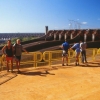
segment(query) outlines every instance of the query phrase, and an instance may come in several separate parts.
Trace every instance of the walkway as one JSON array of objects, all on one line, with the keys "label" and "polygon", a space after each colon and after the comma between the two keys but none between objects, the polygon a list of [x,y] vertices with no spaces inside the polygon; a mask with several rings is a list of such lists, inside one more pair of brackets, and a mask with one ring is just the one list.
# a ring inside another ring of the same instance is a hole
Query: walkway
[{"label": "walkway", "polygon": [[21,69],[22,73],[18,74],[17,75],[16,77],[1,85],[0,86],[0,100],[100,100],[100,68],[98,64],[97,63],[99,62],[93,62],[95,63],[91,63],[87,66],[66,66],[62,67],[61,65],[57,65],[52,67],[47,67],[31,68],[27,68]]}]

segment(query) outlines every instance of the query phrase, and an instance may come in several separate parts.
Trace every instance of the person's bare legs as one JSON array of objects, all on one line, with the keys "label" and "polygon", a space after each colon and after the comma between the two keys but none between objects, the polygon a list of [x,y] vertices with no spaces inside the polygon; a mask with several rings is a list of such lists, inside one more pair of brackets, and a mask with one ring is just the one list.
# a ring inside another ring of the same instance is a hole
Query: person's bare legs
[{"label": "person's bare legs", "polygon": [[64,57],[62,57],[62,66],[64,66]]},{"label": "person's bare legs", "polygon": [[68,57],[66,57],[66,65],[68,65]]},{"label": "person's bare legs", "polygon": [[13,59],[11,59],[11,72],[13,72]]},{"label": "person's bare legs", "polygon": [[79,56],[77,56],[76,61],[79,66]]},{"label": "person's bare legs", "polygon": [[80,52],[79,51],[77,58],[77,62],[79,66],[79,60]]},{"label": "person's bare legs", "polygon": [[[64,61],[65,57],[62,57],[62,66],[64,66]],[[66,65],[68,65],[68,57],[66,57]]]},{"label": "person's bare legs", "polygon": [[76,54],[76,63],[75,64],[76,66],[79,65],[79,57],[80,53],[78,51]]},{"label": "person's bare legs", "polygon": [[6,60],[7,65],[6,63],[7,68],[7,72],[9,72],[9,60]]},{"label": "person's bare legs", "polygon": [[19,60],[18,60],[16,60],[16,66],[19,72],[20,62]]}]

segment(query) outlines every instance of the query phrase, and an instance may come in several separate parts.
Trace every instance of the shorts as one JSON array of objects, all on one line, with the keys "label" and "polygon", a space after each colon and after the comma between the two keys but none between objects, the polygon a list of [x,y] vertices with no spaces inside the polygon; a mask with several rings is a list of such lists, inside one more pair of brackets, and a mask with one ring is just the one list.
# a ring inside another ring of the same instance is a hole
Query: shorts
[{"label": "shorts", "polygon": [[11,60],[12,62],[13,58],[14,57],[6,57],[6,61],[10,61]]},{"label": "shorts", "polygon": [[63,49],[62,56],[63,57],[68,57],[68,52],[64,50]]},{"label": "shorts", "polygon": [[19,61],[21,60],[21,55],[19,56],[15,56],[15,59]]}]

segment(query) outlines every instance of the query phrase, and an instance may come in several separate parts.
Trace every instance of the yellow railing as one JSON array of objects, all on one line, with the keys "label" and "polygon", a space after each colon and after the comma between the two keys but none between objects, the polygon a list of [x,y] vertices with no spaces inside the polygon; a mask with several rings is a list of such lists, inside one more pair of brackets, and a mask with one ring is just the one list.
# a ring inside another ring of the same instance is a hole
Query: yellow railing
[{"label": "yellow railing", "polygon": [[100,58],[100,47],[98,50],[97,48],[94,52],[94,60],[99,60]]},{"label": "yellow railing", "polygon": [[37,63],[42,61],[42,57],[43,59],[42,54],[41,52],[31,52],[27,54],[25,53],[22,54],[21,65],[33,64],[33,66],[37,67]]},{"label": "yellow railing", "polygon": [[[42,53],[43,52],[29,52],[28,54],[24,53],[22,53],[21,63],[21,67],[30,67],[45,66],[50,66],[56,64],[61,64],[62,54],[62,50],[56,50],[54,51],[46,51]],[[87,55],[86,53],[88,60],[94,60],[96,59],[96,55],[97,57],[100,53],[100,49],[92,48],[85,50],[87,51]],[[75,62],[75,51],[71,50],[69,50],[68,53],[68,59],[69,57],[68,62],[71,63]],[[0,70],[3,70],[3,67],[7,66],[6,65],[5,57],[3,54],[1,58],[0,56],[1,63]],[[81,55],[79,58],[80,62],[81,60]],[[14,65],[15,67],[15,63],[14,61]]]}]

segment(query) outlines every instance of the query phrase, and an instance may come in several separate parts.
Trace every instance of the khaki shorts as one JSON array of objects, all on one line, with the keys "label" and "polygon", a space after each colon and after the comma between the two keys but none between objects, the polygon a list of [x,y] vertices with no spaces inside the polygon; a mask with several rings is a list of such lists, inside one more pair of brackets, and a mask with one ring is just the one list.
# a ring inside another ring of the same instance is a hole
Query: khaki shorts
[{"label": "khaki shorts", "polygon": [[68,57],[68,52],[64,50],[62,52],[62,57]]}]

